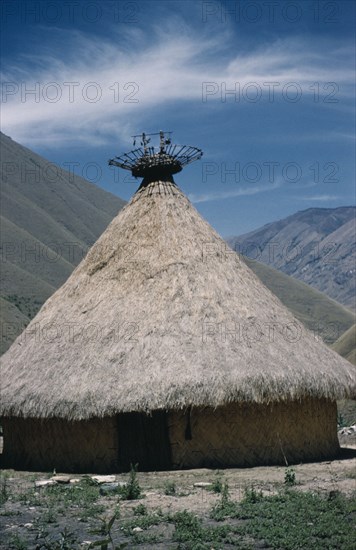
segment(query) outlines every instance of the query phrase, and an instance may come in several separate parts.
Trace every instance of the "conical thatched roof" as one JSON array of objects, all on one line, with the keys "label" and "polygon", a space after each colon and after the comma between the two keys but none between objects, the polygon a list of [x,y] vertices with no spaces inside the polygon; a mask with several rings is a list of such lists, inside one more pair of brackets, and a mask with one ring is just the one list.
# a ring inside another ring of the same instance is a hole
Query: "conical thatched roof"
[{"label": "conical thatched roof", "polygon": [[45,304],[27,328],[4,356],[1,374],[1,414],[76,419],[108,415],[123,411],[167,409],[204,405],[217,406],[231,401],[268,402],[313,396],[333,399],[356,395],[356,368],[332,351],[303,327],[202,218],[174,183],[159,181],[142,187],[112,222],[68,280]]}]

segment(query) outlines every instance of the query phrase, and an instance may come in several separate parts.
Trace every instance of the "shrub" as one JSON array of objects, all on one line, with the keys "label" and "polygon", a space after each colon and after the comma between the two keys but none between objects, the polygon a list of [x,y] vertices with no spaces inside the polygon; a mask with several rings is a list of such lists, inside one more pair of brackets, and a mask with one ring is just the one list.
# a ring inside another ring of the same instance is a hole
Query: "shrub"
[{"label": "shrub", "polygon": [[131,464],[130,476],[127,485],[119,488],[119,494],[121,499],[126,500],[135,500],[141,498],[141,489],[137,477],[137,471],[138,463],[134,466]]},{"label": "shrub", "polygon": [[296,484],[296,477],[295,470],[292,468],[287,468],[285,471],[284,483],[287,485],[292,486]]},{"label": "shrub", "polygon": [[175,483],[171,481],[172,482],[167,482],[165,483],[164,492],[165,495],[172,496],[176,495],[176,487]]},{"label": "shrub", "polygon": [[201,520],[186,510],[184,510],[173,515],[171,519],[175,525],[175,531],[173,535],[173,540],[180,542],[184,542],[193,541],[200,537],[202,529],[202,524]]}]

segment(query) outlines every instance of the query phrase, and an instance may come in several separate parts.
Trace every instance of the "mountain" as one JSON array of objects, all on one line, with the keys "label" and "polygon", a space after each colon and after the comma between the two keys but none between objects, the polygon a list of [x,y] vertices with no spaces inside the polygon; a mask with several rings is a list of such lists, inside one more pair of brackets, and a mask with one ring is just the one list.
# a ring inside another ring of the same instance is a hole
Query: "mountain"
[{"label": "mountain", "polygon": [[356,324],[355,324],[352,326],[340,336],[336,342],[331,347],[342,356],[347,359],[356,366]]},{"label": "mountain", "polygon": [[355,308],[356,240],[356,207],[340,207],[335,209],[321,208],[311,208],[292,215],[286,218],[266,225],[249,233],[237,237],[233,236],[227,239],[230,246],[237,252],[264,263],[298,279],[312,286],[342,304],[351,308]]},{"label": "mountain", "polygon": [[0,134],[1,168],[1,215],[0,219],[1,233],[0,250],[1,272],[1,352],[6,350],[14,338],[36,313],[43,303],[68,277],[87,251],[88,247],[92,245],[124,204],[123,200],[77,176],[62,169],[1,133]]},{"label": "mountain", "polygon": [[[335,351],[355,365],[356,365],[356,324],[354,324],[338,338],[331,347]],[[356,400],[345,400],[338,401],[338,407],[339,421],[341,425],[348,426],[354,425],[356,422]]]},{"label": "mountain", "polygon": [[317,336],[321,337],[325,343],[330,344],[334,342],[355,323],[355,315],[348,309],[319,291],[306,284],[271,267],[251,259],[245,257],[244,259],[247,264],[267,287],[271,290],[294,315],[299,320],[310,330]]}]

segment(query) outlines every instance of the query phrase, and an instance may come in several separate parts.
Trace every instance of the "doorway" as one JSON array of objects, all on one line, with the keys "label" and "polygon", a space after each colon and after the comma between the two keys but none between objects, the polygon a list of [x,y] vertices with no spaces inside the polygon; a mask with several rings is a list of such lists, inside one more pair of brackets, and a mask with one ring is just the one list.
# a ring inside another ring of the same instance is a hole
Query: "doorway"
[{"label": "doorway", "polygon": [[155,411],[150,414],[138,413],[125,413],[118,415],[118,455],[119,468],[122,472],[130,470],[130,465],[138,464],[138,471],[150,471],[171,469],[171,453],[167,422],[167,415],[165,411]]}]

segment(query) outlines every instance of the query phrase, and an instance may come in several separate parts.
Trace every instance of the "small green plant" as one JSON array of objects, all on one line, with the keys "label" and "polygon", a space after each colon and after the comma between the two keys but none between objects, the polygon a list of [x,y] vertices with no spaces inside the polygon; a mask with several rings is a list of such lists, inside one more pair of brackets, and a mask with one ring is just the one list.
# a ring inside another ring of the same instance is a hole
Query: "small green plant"
[{"label": "small green plant", "polygon": [[141,498],[141,489],[137,477],[137,470],[138,464],[134,465],[131,464],[130,474],[128,483],[122,487],[119,488],[119,498],[126,500],[135,500]]},{"label": "small green plant", "polygon": [[190,512],[184,510],[173,515],[171,519],[175,526],[175,531],[173,535],[173,540],[180,542],[187,542],[196,540],[197,538],[201,538],[202,524],[201,519],[195,516]]},{"label": "small green plant", "polygon": [[73,550],[78,548],[77,539],[74,533],[69,530],[65,527],[63,531],[60,532],[59,538],[53,536],[49,537],[47,532],[42,530],[38,534],[36,538],[39,542],[36,546],[36,550]]},{"label": "small green plant", "polygon": [[14,516],[21,515],[21,511],[19,510],[13,510],[5,509],[0,512],[0,517],[3,516]]},{"label": "small green plant", "polygon": [[340,429],[346,427],[347,427],[347,422],[345,420],[344,416],[340,413],[339,412],[337,421],[338,429]]},{"label": "small green plant", "polygon": [[99,485],[88,477],[83,477],[80,482],[72,486],[68,487],[60,485],[49,486],[43,490],[42,495],[46,499],[49,506],[57,506],[61,504],[67,507],[70,506],[77,505],[83,508],[89,508],[99,499],[100,495]]},{"label": "small green plant", "polygon": [[216,476],[212,484],[211,490],[215,493],[219,494],[222,492],[223,488],[223,483],[221,474],[218,470],[216,473]]},{"label": "small green plant", "polygon": [[101,550],[108,550],[109,546],[113,550],[121,550],[127,547],[127,543],[123,543],[119,545],[115,544],[113,539],[112,532],[113,526],[115,522],[120,516],[120,512],[118,507],[111,518],[107,518],[103,517],[97,518],[101,521],[101,525],[97,528],[90,530],[94,534],[103,535],[105,538],[96,541],[91,543],[90,547],[100,547]]},{"label": "small green plant", "polygon": [[84,507],[80,515],[80,521],[85,522],[86,522],[90,519],[101,514],[105,511],[105,506],[100,504],[96,504],[94,503]]},{"label": "small green plant", "polygon": [[136,532],[133,530],[138,527],[143,530],[147,530],[152,526],[161,524],[163,522],[167,519],[165,515],[158,511],[151,513],[147,512],[143,514],[135,514],[134,510],[134,517],[128,519],[122,522],[121,526],[121,530],[125,535],[130,536],[134,536]]},{"label": "small green plant", "polygon": [[41,515],[39,521],[42,523],[56,523],[57,518],[56,515],[55,511],[53,508],[49,508],[45,510],[44,511]]},{"label": "small green plant", "polygon": [[133,509],[133,512],[135,516],[144,516],[148,514],[147,509],[145,505],[141,503]]},{"label": "small green plant", "polygon": [[257,492],[253,486],[250,488],[246,488],[244,492],[244,496],[243,501],[247,503],[255,503],[261,501],[263,498],[263,494],[261,490]]},{"label": "small green plant", "polygon": [[8,484],[8,476],[7,472],[2,472],[0,475],[0,505],[2,505],[7,501],[9,497]]},{"label": "small green plant", "polygon": [[237,505],[235,502],[231,501],[230,496],[228,484],[224,483],[222,488],[220,501],[214,507],[211,513],[211,517],[217,521],[221,521],[228,517],[230,517],[234,515],[236,511]]},{"label": "small green plant", "polygon": [[284,481],[285,485],[292,486],[296,484],[296,477],[295,470],[292,468],[287,468],[285,471]]},{"label": "small green plant", "polygon": [[28,506],[40,506],[42,505],[42,501],[39,492],[32,488],[31,488],[26,491],[15,496],[16,500],[25,504]]},{"label": "small green plant", "polygon": [[229,487],[227,483],[224,483],[222,488],[221,495],[221,500],[222,504],[226,504],[227,503],[231,500],[230,499]]},{"label": "small green plant", "polygon": [[226,544],[232,545],[240,548],[232,532],[232,527],[228,525],[204,527],[202,520],[186,510],[183,510],[170,517],[169,521],[173,522],[175,526],[175,530],[172,536],[173,540],[184,544],[177,547],[192,550],[210,550],[213,548],[222,548],[221,543]]},{"label": "small green plant", "polygon": [[12,534],[9,542],[10,544],[10,548],[12,548],[16,550],[27,550],[27,545],[26,541],[22,538],[16,533],[17,534]]},{"label": "small green plant", "polygon": [[164,494],[168,496],[175,496],[177,492],[176,490],[176,486],[175,482],[169,481],[165,483],[164,490]]}]

